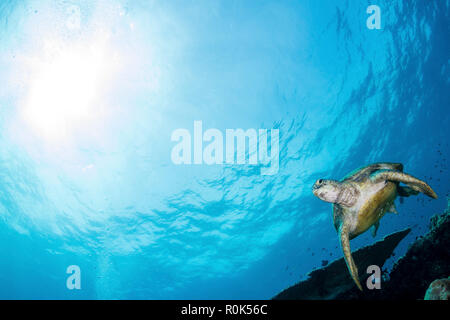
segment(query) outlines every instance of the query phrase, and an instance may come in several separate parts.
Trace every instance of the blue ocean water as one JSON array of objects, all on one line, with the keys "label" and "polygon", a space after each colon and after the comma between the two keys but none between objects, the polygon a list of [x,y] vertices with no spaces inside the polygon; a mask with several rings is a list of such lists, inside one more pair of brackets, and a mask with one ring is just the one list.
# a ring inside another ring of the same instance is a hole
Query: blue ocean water
[{"label": "blue ocean water", "polygon": [[[450,29],[450,1],[438,0],[394,1],[236,1],[86,1],[0,1],[0,233],[0,299],[267,299],[307,276],[308,272],[342,256],[332,221],[331,206],[312,196],[311,187],[317,178],[341,178],[354,169],[375,162],[402,162],[407,172],[428,182],[440,197],[434,201],[421,195],[396,202],[399,215],[385,215],[375,240],[368,232],[351,241],[353,251],[390,233],[412,226],[412,232],[396,250],[396,256],[388,262],[387,269],[417,236],[427,232],[429,217],[446,209],[449,186]],[[202,121],[204,129],[255,128],[279,129],[279,171],[273,175],[261,175],[258,165],[175,165],[171,159],[173,130],[185,128],[193,132],[194,120]],[[69,290],[66,285],[69,265],[79,265],[81,272],[81,289]],[[380,7],[381,29],[368,29],[366,8],[373,4]]]}]

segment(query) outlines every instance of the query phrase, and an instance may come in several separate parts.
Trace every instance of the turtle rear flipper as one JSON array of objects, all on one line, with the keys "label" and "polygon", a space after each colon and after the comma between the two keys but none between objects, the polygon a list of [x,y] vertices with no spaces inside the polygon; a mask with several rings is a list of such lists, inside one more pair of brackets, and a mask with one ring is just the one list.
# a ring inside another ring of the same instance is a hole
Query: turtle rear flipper
[{"label": "turtle rear flipper", "polygon": [[375,237],[376,237],[377,231],[379,227],[380,224],[378,220],[373,226],[372,229],[372,236]]},{"label": "turtle rear flipper", "polygon": [[397,182],[401,182],[409,186],[413,190],[417,192],[421,192],[432,198],[437,199],[437,195],[429,185],[423,181],[416,178],[408,174],[402,172],[394,171],[381,171],[372,175],[372,181],[376,183],[376,182],[387,181]]},{"label": "turtle rear flipper", "polygon": [[340,229],[340,235],[339,233],[341,245],[344,254],[344,258],[351,276],[354,281],[359,289],[359,290],[363,291],[362,287],[359,280],[358,271],[353,259],[351,253],[349,238],[349,233],[347,225],[342,225]]}]

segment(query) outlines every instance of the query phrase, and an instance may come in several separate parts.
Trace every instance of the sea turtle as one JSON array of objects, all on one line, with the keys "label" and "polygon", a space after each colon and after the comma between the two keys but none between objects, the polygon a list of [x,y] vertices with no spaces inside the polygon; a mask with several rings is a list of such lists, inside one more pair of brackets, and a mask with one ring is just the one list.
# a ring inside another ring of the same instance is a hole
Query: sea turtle
[{"label": "sea turtle", "polygon": [[[334,225],[338,233],[345,260],[351,276],[360,290],[363,290],[359,280],[357,268],[351,254],[349,241],[372,227],[374,237],[379,226],[379,221],[386,212],[398,213],[395,208],[394,201],[397,196],[406,197],[422,192],[428,196],[436,199],[437,195],[427,183],[403,172],[403,165],[399,163],[377,163],[355,170],[340,181],[324,179],[317,180],[313,186],[313,194],[322,200],[333,204],[333,215]],[[400,182],[408,186],[399,186]]]}]

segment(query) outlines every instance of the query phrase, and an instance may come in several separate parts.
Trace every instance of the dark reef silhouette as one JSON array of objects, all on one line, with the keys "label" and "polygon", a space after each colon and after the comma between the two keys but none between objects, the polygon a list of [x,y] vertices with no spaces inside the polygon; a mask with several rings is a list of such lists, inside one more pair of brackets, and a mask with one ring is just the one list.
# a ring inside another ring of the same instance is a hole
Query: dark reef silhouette
[{"label": "dark reef silhouette", "polygon": [[[412,300],[423,299],[428,288],[434,280],[449,277],[450,273],[450,200],[446,210],[443,214],[433,216],[430,220],[430,228],[427,234],[419,238],[410,245],[405,255],[397,260],[389,274],[384,274],[381,283],[381,289],[365,289],[362,293],[357,289],[349,275],[343,258],[335,261],[320,269],[312,271],[307,279],[296,284],[284,290],[272,299],[279,300],[327,300],[331,299],[344,300]],[[369,265],[377,265],[381,268],[403,238],[409,233],[411,229],[407,229],[389,235],[372,245],[364,247],[353,253],[355,261],[360,271],[360,279],[363,286],[370,275],[365,272]]]}]

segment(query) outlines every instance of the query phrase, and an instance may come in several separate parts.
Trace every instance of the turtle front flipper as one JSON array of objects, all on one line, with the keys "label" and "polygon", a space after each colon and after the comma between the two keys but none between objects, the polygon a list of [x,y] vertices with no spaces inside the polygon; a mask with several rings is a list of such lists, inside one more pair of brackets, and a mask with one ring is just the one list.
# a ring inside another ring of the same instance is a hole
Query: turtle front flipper
[{"label": "turtle front flipper", "polygon": [[408,197],[412,195],[417,195],[421,192],[416,190],[415,190],[410,187],[404,186],[398,186],[397,189],[398,195],[402,197]]},{"label": "turtle front flipper", "polygon": [[351,254],[350,244],[349,237],[349,231],[348,226],[344,224],[344,225],[341,226],[339,234],[341,245],[344,255],[345,260],[349,271],[352,278],[358,287],[361,291],[363,290],[359,280],[358,271]]},{"label": "turtle front flipper", "polygon": [[429,185],[423,181],[416,178],[408,174],[402,172],[394,171],[381,171],[372,175],[372,181],[376,183],[376,182],[387,181],[397,182],[401,182],[407,185],[412,189],[423,193],[432,198],[437,199],[437,195]]}]

